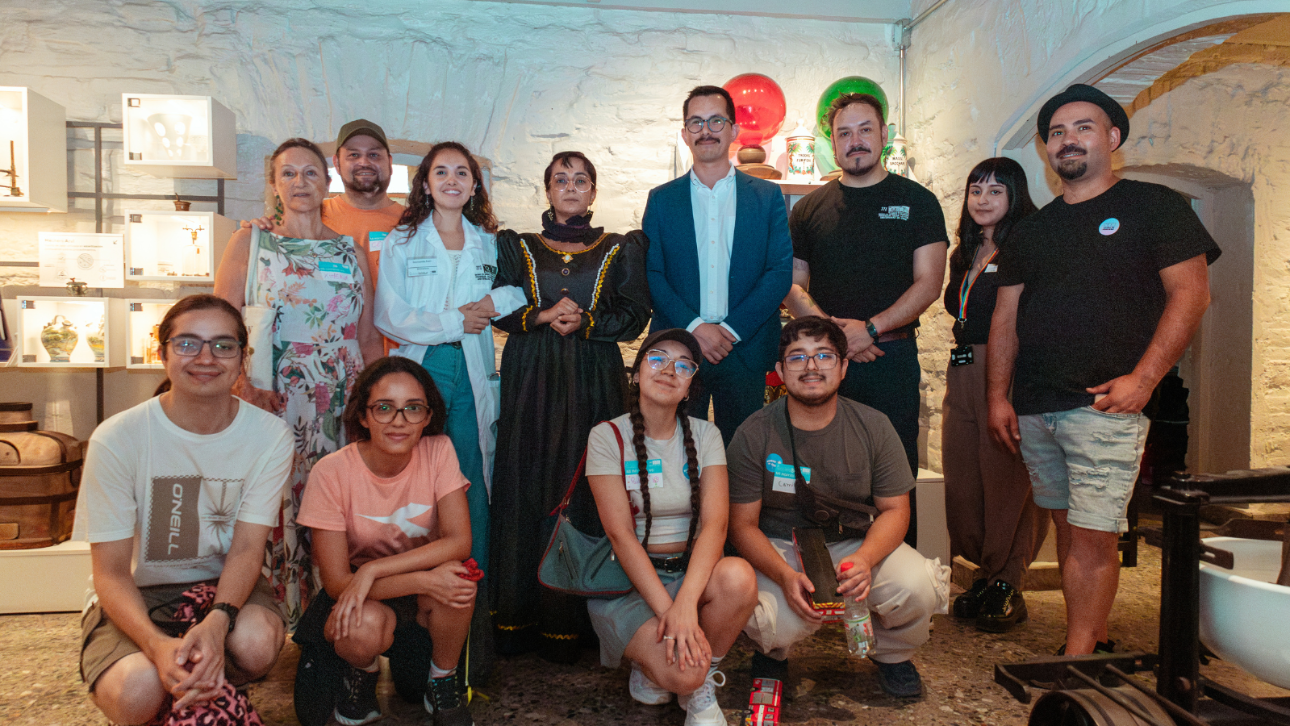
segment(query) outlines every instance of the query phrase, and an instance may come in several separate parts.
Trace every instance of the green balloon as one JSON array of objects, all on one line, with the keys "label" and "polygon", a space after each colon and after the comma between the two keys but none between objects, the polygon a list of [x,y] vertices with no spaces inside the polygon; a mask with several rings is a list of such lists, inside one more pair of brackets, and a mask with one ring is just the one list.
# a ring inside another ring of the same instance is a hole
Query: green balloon
[{"label": "green balloon", "polygon": [[[842,94],[851,93],[862,93],[874,96],[880,101],[884,111],[884,124],[890,115],[890,107],[884,92],[878,84],[870,79],[860,76],[848,76],[840,79],[829,85],[821,95],[817,104],[816,120],[818,129],[822,131],[825,138],[831,138],[831,129],[827,121],[827,113],[832,102]],[[828,158],[832,159],[831,151]]]}]

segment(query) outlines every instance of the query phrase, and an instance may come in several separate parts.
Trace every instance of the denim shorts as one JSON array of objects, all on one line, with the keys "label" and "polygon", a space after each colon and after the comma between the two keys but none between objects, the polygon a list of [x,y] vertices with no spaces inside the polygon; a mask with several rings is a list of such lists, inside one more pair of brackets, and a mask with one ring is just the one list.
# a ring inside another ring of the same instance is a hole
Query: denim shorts
[{"label": "denim shorts", "polygon": [[1067,520],[1071,525],[1095,531],[1122,533],[1128,530],[1127,509],[1138,475],[1150,420],[1145,415],[1105,413],[1088,406],[1066,411],[1020,416],[1021,452],[1032,482],[1035,503],[1044,509],[1068,510]]}]

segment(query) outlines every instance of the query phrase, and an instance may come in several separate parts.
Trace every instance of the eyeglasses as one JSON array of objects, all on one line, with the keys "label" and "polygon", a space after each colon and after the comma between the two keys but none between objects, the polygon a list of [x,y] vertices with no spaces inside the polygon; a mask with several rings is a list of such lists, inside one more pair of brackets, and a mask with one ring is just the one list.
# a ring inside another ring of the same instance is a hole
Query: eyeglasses
[{"label": "eyeglasses", "polygon": [[589,178],[583,177],[577,177],[571,180],[569,178],[561,176],[556,176],[553,180],[555,188],[559,191],[565,191],[571,185],[578,193],[584,193],[590,190],[593,186]]},{"label": "eyeglasses", "polygon": [[652,370],[664,370],[669,364],[673,366],[677,376],[688,379],[694,376],[698,367],[695,363],[685,359],[674,359],[663,350],[652,349],[646,352],[646,363]]},{"label": "eyeglasses", "polygon": [[377,423],[387,424],[392,422],[401,411],[405,420],[408,424],[417,424],[426,420],[429,415],[429,407],[423,404],[409,404],[400,408],[387,403],[378,403],[368,406],[372,417]]},{"label": "eyeglasses", "polygon": [[733,123],[730,119],[718,116],[714,116],[705,120],[697,117],[693,117],[685,121],[685,129],[693,134],[701,133],[706,123],[707,129],[713,133],[720,133],[724,128],[727,123]]},{"label": "eyeglasses", "polygon": [[837,366],[839,356],[833,352],[820,352],[813,355],[799,354],[789,355],[784,358],[784,368],[789,371],[801,371],[807,369],[809,360],[814,359],[818,370],[830,370]]},{"label": "eyeglasses", "polygon": [[238,340],[231,338],[224,338],[208,340],[187,336],[170,338],[167,342],[175,354],[184,357],[194,357],[199,355],[206,344],[210,345],[212,355],[217,358],[232,358],[238,356],[242,345]]}]

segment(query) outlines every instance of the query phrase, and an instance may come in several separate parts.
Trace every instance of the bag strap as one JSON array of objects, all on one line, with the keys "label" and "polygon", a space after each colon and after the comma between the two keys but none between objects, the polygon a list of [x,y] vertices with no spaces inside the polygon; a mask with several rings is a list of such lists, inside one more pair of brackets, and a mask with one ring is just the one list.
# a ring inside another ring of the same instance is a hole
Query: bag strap
[{"label": "bag strap", "polygon": [[255,305],[258,292],[258,277],[256,269],[259,247],[260,228],[253,222],[250,228],[251,235],[246,278],[246,285],[244,293],[244,305]]}]

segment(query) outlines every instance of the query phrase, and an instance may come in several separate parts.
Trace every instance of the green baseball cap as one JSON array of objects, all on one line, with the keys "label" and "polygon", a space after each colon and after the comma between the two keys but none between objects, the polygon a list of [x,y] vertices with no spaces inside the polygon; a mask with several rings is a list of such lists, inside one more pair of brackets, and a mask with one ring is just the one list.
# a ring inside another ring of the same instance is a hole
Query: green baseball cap
[{"label": "green baseball cap", "polygon": [[357,119],[344,124],[341,128],[337,138],[336,147],[338,151],[348,139],[357,134],[367,135],[377,140],[389,151],[389,145],[384,131],[379,125],[365,119]]}]

